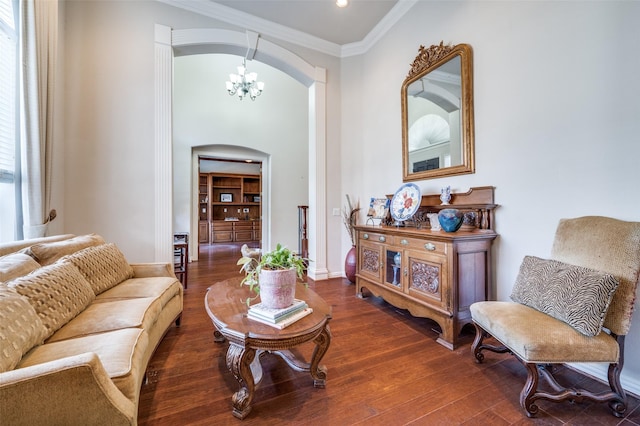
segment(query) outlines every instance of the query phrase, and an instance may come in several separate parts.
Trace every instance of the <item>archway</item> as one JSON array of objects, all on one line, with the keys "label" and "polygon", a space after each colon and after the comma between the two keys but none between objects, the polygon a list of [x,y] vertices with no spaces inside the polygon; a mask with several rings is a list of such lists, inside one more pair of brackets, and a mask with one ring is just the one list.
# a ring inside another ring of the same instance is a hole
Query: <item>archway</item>
[{"label": "archway", "polygon": [[172,65],[174,55],[183,55],[209,53],[222,53],[249,56],[284,72],[308,87],[309,94],[309,255],[314,261],[308,271],[310,278],[318,280],[328,279],[326,226],[326,69],[311,65],[295,54],[269,41],[260,39],[257,33],[215,29],[199,29],[173,30],[169,27],[156,24],[155,31],[155,201],[156,261],[169,261],[172,247],[172,129],[171,125],[172,105]]}]

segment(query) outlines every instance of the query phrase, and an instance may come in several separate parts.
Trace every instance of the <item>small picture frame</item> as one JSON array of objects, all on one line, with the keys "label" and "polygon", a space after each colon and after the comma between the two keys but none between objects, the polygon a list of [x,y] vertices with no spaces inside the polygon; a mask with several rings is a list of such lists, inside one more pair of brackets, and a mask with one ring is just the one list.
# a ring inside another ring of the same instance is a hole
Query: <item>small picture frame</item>
[{"label": "small picture frame", "polygon": [[376,198],[372,197],[370,203],[369,209],[367,215],[369,217],[375,219],[384,219],[388,213],[389,205],[389,200],[386,198]]},{"label": "small picture frame", "polygon": [[253,196],[253,202],[255,203],[259,203],[261,201],[261,197],[259,196]]},{"label": "small picture frame", "polygon": [[230,193],[221,193],[220,196],[220,201],[223,202],[232,202],[233,200],[233,195]]}]

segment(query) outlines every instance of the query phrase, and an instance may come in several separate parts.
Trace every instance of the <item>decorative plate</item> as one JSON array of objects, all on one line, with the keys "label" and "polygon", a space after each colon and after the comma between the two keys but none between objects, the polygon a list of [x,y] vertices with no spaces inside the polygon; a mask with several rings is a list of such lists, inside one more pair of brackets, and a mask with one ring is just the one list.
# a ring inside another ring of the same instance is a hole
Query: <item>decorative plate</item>
[{"label": "decorative plate", "polygon": [[421,192],[418,186],[413,183],[406,183],[399,188],[391,199],[390,210],[392,217],[397,221],[404,221],[411,218],[420,206],[421,198]]}]

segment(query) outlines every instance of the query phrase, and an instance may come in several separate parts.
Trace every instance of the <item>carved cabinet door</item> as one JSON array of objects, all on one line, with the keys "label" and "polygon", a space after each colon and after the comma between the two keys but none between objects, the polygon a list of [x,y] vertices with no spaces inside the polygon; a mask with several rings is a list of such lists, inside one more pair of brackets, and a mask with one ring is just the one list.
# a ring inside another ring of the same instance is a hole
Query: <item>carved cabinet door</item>
[{"label": "carved cabinet door", "polygon": [[360,275],[375,282],[381,282],[384,268],[383,255],[383,244],[367,241],[360,239],[358,245],[358,271]]},{"label": "carved cabinet door", "polygon": [[446,255],[431,253],[427,253],[415,250],[407,250],[404,252],[406,257],[403,272],[405,276],[408,293],[412,296],[426,302],[441,311],[452,312],[452,304],[450,287],[447,274],[448,268],[448,260]]}]

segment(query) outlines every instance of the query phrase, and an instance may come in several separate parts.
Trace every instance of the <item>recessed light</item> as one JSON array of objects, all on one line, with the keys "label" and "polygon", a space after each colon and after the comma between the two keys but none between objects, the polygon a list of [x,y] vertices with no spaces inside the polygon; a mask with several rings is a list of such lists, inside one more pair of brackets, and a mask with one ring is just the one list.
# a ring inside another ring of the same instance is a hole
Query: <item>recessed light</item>
[{"label": "recessed light", "polygon": [[348,0],[336,0],[336,5],[341,8],[343,8],[347,6],[348,4]]}]

